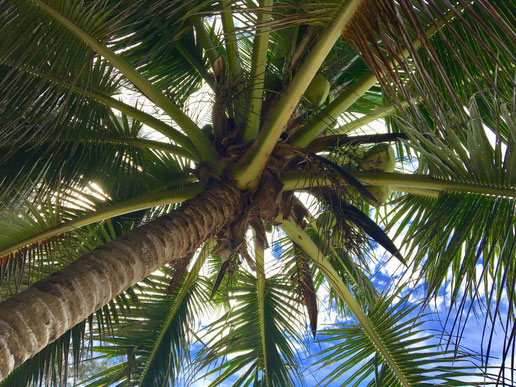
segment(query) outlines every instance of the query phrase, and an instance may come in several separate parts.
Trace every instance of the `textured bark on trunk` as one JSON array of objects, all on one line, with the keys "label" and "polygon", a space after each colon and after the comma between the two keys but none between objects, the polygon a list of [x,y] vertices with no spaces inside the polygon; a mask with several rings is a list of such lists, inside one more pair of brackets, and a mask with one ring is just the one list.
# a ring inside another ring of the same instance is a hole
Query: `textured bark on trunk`
[{"label": "textured bark on trunk", "polygon": [[229,186],[225,185],[210,188],[198,196],[185,202],[178,210],[131,231],[111,242],[85,255],[67,267],[36,283],[30,288],[0,303],[0,380],[4,379],[15,368],[100,308],[120,293],[141,280],[160,267],[192,252],[203,242],[212,237],[223,228],[233,222],[243,212],[243,198],[239,191]]}]

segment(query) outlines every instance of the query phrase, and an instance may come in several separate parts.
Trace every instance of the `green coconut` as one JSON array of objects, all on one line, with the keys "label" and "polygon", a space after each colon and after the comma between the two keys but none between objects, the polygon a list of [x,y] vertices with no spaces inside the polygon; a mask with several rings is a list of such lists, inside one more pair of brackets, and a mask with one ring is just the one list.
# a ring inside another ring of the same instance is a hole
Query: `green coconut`
[{"label": "green coconut", "polygon": [[347,171],[358,171],[359,169],[357,165],[350,161],[342,166],[343,169]]},{"label": "green coconut", "polygon": [[283,82],[282,78],[279,75],[272,73],[267,75],[266,79],[265,77],[264,85],[264,89],[268,91],[277,91],[281,90]]},{"label": "green coconut", "polygon": [[319,106],[325,101],[328,96],[330,89],[330,84],[326,78],[319,72],[312,80],[305,92],[304,97],[314,105]]},{"label": "green coconut", "polygon": [[360,164],[360,168],[365,171],[388,172],[393,172],[395,168],[396,160],[393,148],[388,144],[382,143],[374,146],[366,152],[363,156]]},{"label": "green coconut", "polygon": [[374,203],[370,198],[364,197],[363,198],[366,202],[373,206],[377,207],[386,203],[391,193],[391,187],[389,186],[366,186],[367,190],[377,199],[378,203]]},{"label": "green coconut", "polygon": [[212,142],[214,138],[214,130],[212,125],[208,124],[202,127],[201,130]]}]

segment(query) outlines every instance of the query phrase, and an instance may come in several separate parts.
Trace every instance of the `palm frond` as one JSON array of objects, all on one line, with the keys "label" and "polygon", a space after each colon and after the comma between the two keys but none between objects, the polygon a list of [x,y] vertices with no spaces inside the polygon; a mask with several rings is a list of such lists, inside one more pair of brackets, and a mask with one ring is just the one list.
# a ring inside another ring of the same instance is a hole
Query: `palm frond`
[{"label": "palm frond", "polygon": [[[0,180],[3,184],[0,193],[0,200],[11,208],[15,208],[21,200],[26,200],[34,192],[47,192],[70,187],[82,189],[92,182],[96,182],[106,188],[119,187],[109,193],[116,195],[128,188],[130,181],[140,181],[140,193],[155,188],[163,183],[156,180],[146,171],[152,169],[156,170],[159,163],[164,163],[159,159],[172,157],[145,147],[137,146],[141,125],[138,121],[129,120],[127,116],[117,117],[110,111],[99,127],[91,128],[86,127],[81,130],[72,130],[74,135],[64,136],[51,142],[29,142],[20,147],[8,142],[0,152],[4,159],[5,168],[0,175]],[[182,176],[182,165],[178,162],[175,167],[170,169],[169,175]]]},{"label": "palm frond", "polygon": [[[469,99],[475,95],[489,105],[491,98],[511,99],[514,87],[512,63],[516,60],[510,49],[514,42],[514,32],[510,29],[512,14],[501,1],[492,1],[489,7],[482,3],[471,3],[463,2],[454,6],[447,2],[432,1],[428,2],[418,1],[416,6],[408,1],[402,1],[398,4],[388,1],[373,1],[366,7],[362,8],[363,14],[356,17],[354,27],[345,31],[344,35],[356,43],[364,59],[375,72],[388,98],[401,105],[401,101],[412,101],[419,96],[426,96],[420,102],[434,119],[435,131],[455,130],[460,138],[467,124],[467,117],[464,113],[464,107],[469,105]],[[414,121],[416,126],[422,123],[419,115]],[[411,112],[413,104],[409,102],[407,112]]]},{"label": "palm frond", "polygon": [[[2,54],[0,58],[2,77],[2,108],[1,113],[3,124],[0,134],[2,140],[22,144],[29,140],[39,139],[43,140],[54,139],[67,134],[61,129],[62,124],[77,128],[94,124],[105,114],[105,108],[93,103],[83,96],[71,94],[68,89],[49,84],[44,78],[32,76],[30,71],[69,81],[72,85],[77,82],[112,93],[117,84],[117,76],[105,62],[95,61],[93,53],[66,29],[45,17],[32,3],[22,3],[14,1],[2,2],[1,11]],[[86,26],[98,39],[104,39],[103,31],[96,30],[98,19],[90,18]]]},{"label": "palm frond", "polygon": [[[213,338],[207,342],[208,346],[199,353],[201,366],[214,368],[205,375],[219,374],[211,384],[216,386],[237,372],[240,376],[234,385],[249,385],[249,383],[263,383],[280,386],[293,385],[301,379],[297,369],[296,352],[290,340],[299,340],[296,326],[299,313],[295,306],[296,300],[292,297],[291,289],[284,279],[272,277],[266,279],[263,302],[264,308],[264,327],[261,326],[259,302],[257,295],[256,277],[249,274],[242,274],[238,285],[230,290],[232,305],[229,311],[208,327]],[[265,354],[261,348],[265,348]]]},{"label": "palm frond", "polygon": [[[459,131],[449,128],[434,132],[434,121],[421,109],[419,117],[427,116],[425,120],[420,120],[418,129],[406,121],[400,120],[410,140],[409,144],[419,155],[419,170],[432,175],[492,187],[494,195],[479,195],[463,193],[444,193],[435,199],[406,195],[395,208],[389,226],[395,228],[397,237],[406,233],[403,242],[409,250],[418,273],[425,280],[429,297],[435,297],[449,279],[451,287],[451,303],[458,306],[460,319],[467,321],[470,314],[465,306],[467,299],[471,301],[473,309],[480,308],[486,311],[486,326],[495,326],[491,319],[491,307],[496,316],[499,312],[499,301],[504,291],[511,295],[515,288],[510,281],[514,268],[507,258],[514,254],[515,223],[516,203],[514,198],[506,197],[501,193],[496,196],[496,190],[514,186],[513,168],[514,150],[514,113],[509,111],[507,102],[499,98],[486,105],[484,100],[477,96],[469,101],[466,126]],[[506,315],[512,322],[514,310],[512,297]],[[453,326],[452,330],[459,329],[460,321],[449,321]],[[510,337],[507,345],[513,342]]]},{"label": "palm frond", "polygon": [[[182,106],[190,94],[199,88],[202,77],[209,83],[206,59],[202,56],[202,51],[197,42],[187,16],[189,10],[197,5],[200,1],[155,1],[150,5],[146,2],[136,2],[124,1],[122,2],[112,2],[109,9],[110,17],[116,19],[123,18],[124,22],[120,24],[112,38],[112,47],[115,52],[120,52],[121,56],[147,78],[152,80],[153,84],[173,99],[176,104]],[[181,82],[176,81],[181,78]]]},{"label": "palm frond", "polygon": [[[369,309],[368,316],[375,330],[380,336],[384,344],[389,347],[390,353],[405,376],[409,385],[428,386],[439,384],[458,386],[486,385],[483,373],[475,370],[475,365],[466,352],[459,355],[441,350],[438,345],[432,343],[432,336],[424,332],[422,316],[417,316],[418,304],[411,305],[406,298],[396,301],[397,294],[390,297],[382,297]],[[330,368],[333,370],[320,383],[328,385],[346,378],[348,385],[361,385],[366,382],[371,386],[401,386],[399,379],[393,374],[390,368],[385,366],[376,347],[360,326],[351,322],[339,324],[336,328],[326,329],[320,333],[322,338],[318,342],[326,348],[317,355],[323,357],[315,363],[322,368]]]}]

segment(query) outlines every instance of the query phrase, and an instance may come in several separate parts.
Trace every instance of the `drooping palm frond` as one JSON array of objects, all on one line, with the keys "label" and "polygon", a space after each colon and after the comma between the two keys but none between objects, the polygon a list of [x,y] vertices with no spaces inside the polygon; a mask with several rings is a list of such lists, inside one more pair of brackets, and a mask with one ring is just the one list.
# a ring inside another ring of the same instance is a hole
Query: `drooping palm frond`
[{"label": "drooping palm frond", "polygon": [[[293,385],[300,380],[295,350],[291,340],[299,340],[297,329],[299,314],[289,285],[282,278],[271,277],[266,279],[263,300],[258,299],[256,277],[249,274],[241,274],[238,285],[230,289],[231,306],[228,312],[208,326],[210,339],[206,342],[207,347],[199,353],[201,366],[214,368],[205,375],[220,373],[211,384],[216,385],[236,374],[240,375],[233,383],[237,385],[247,385],[251,383],[263,383],[280,386]],[[264,318],[260,319],[259,302],[263,302]]]},{"label": "drooping palm frond", "polygon": [[[403,373],[409,385],[430,386],[438,384],[460,386],[485,385],[484,375],[476,370],[471,358],[465,353],[458,356],[451,352],[442,351],[438,346],[430,341],[434,338],[424,331],[422,317],[417,315],[417,305],[411,305],[406,298],[396,301],[396,294],[388,298],[380,297],[368,312],[369,319],[385,345],[389,347],[391,355]],[[322,368],[327,367],[332,369],[320,383],[324,385],[334,384],[346,379],[346,385],[361,385],[365,383],[371,386],[401,386],[400,381],[384,363],[375,346],[361,328],[352,322],[338,324],[338,327],[321,331],[319,342],[324,349],[316,356],[323,356],[316,364]]]},{"label": "drooping palm frond", "polygon": [[[472,308],[484,310],[486,326],[494,329],[495,323],[490,314],[498,315],[502,294],[512,295],[515,289],[511,281],[514,269],[509,257],[514,255],[515,219],[516,204],[514,199],[497,195],[479,195],[463,193],[449,193],[433,199],[408,195],[400,201],[391,220],[391,227],[396,228],[396,235],[406,234],[404,240],[411,253],[420,276],[424,278],[430,297],[434,297],[450,280],[451,302],[459,307],[458,320],[450,319],[451,331],[459,330],[468,319]],[[492,187],[493,190],[514,187],[514,114],[506,109],[509,104],[494,100],[489,107],[475,97],[468,106],[467,126],[457,133],[451,128],[442,131],[446,136],[441,137],[432,132],[432,122],[428,117],[425,123],[429,126],[423,134],[404,121],[403,127],[410,139],[410,145],[419,155],[419,171],[427,171],[430,175]],[[514,301],[510,296],[506,317],[513,321]],[[507,345],[512,345],[513,339],[508,337]],[[473,302],[471,308],[467,305],[467,300]],[[496,110],[500,116],[493,115]]]},{"label": "drooping palm frond", "polygon": [[[26,288],[36,281],[50,274],[72,260],[71,256],[75,255],[73,251],[73,242],[67,236],[59,235],[54,235],[47,238],[36,239],[7,254],[2,254],[0,265],[0,294],[4,298]],[[54,196],[48,195],[44,198],[36,196],[33,203],[27,202],[25,206],[25,211],[16,213],[3,212],[0,216],[0,231],[1,229],[0,245],[2,249],[19,241],[29,239],[34,235],[39,235],[61,223],[63,219],[91,209],[95,202],[86,200],[82,202],[76,200],[65,193],[61,194],[58,193]],[[71,201],[75,202],[72,208],[69,207]]]},{"label": "drooping palm frond", "polygon": [[[363,18],[357,17],[354,24],[343,34],[357,44],[364,58],[377,75],[389,97],[399,102],[401,96],[406,101],[411,101],[414,96],[425,96],[423,102],[434,117],[439,117],[438,128],[463,122],[463,107],[474,93],[489,90],[506,98],[510,96],[514,83],[511,67],[514,57],[509,47],[513,44],[515,35],[510,29],[511,11],[505,7],[503,2],[492,1],[490,11],[484,3],[472,3],[462,2],[458,5],[437,1],[426,2],[418,1],[416,5],[408,1],[402,1],[398,4],[388,1],[373,1],[369,6],[363,8]],[[477,22],[483,17],[482,23]]]}]

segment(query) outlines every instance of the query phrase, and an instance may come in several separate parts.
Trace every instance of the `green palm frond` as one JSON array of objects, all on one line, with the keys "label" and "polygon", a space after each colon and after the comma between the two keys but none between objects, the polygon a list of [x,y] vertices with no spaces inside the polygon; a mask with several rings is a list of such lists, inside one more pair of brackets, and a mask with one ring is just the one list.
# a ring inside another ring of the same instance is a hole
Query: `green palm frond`
[{"label": "green palm frond", "polygon": [[[49,275],[52,271],[57,270],[65,264],[71,262],[69,255],[73,252],[71,240],[66,236],[58,235],[47,238],[42,238],[26,244],[20,248],[7,254],[3,254],[0,263],[0,274],[1,294],[3,299],[8,294],[12,295],[22,289],[26,288],[39,279]],[[66,205],[74,199],[65,194],[58,194],[54,196],[48,195],[44,198],[37,196],[32,203],[27,202],[24,211],[18,213],[0,212],[0,250],[17,242],[29,239],[34,235],[38,235],[57,226],[66,218],[90,209],[95,203],[91,201],[81,202],[76,201],[72,208]],[[61,264],[56,264],[56,259]]]},{"label": "green palm frond", "polygon": [[[71,84],[80,83],[109,92],[116,86],[116,75],[110,67],[100,61],[95,62],[93,53],[66,29],[45,17],[36,6],[29,2],[6,1],[1,4],[2,52],[0,59],[2,78],[3,101],[1,113],[4,124],[0,133],[2,140],[9,141],[16,140],[20,145],[31,139],[39,138],[43,140],[57,138],[67,133],[61,129],[62,124],[69,125],[74,122],[74,128],[97,122],[104,115],[105,109],[89,101],[83,96],[73,95],[65,88],[49,84],[46,79],[33,75],[38,74],[69,81]],[[88,18],[84,26],[99,39],[104,39],[103,31],[97,29],[99,18]],[[62,12],[73,12],[72,6]],[[48,130],[42,131],[43,126]]]},{"label": "green palm frond", "polygon": [[[106,59],[145,95],[174,119],[192,139],[198,148],[202,148],[201,153],[205,155],[208,160],[214,161],[216,156],[207,139],[193,121],[173,102],[169,99],[150,81],[135,69],[132,65],[106,45],[113,37],[113,31],[117,30],[118,25],[127,15],[123,12],[117,14],[106,8],[110,6],[103,2],[94,2],[86,6],[67,0],[51,1],[35,0],[30,3],[18,3],[10,9],[10,16],[18,15],[13,19],[20,20],[26,17],[29,28],[32,23],[42,22],[51,29],[56,25],[56,30],[62,30],[66,36],[73,35],[75,40],[79,39],[77,46],[82,48],[91,56],[99,55]],[[52,35],[43,31],[38,41],[44,43],[48,39],[52,40]],[[29,41],[24,34],[24,41]],[[33,47],[36,51],[41,47]],[[35,25],[33,30],[39,30]],[[87,61],[83,63],[91,63]]]},{"label": "green palm frond", "polygon": [[[397,234],[408,232],[405,239],[413,251],[416,265],[425,261],[423,273],[426,277],[430,293],[434,294],[448,275],[448,267],[454,267],[452,274],[454,300],[460,286],[467,283],[467,289],[474,292],[476,279],[473,264],[481,259],[488,275],[482,281],[487,281],[501,257],[510,252],[510,242],[514,237],[515,202],[513,198],[454,193],[442,195],[436,199],[407,196],[397,206],[391,224],[401,220],[401,226],[397,227]],[[512,115],[505,110],[500,119],[496,119],[492,116],[481,116],[476,101],[471,101],[469,122],[462,139],[450,129],[446,132],[447,136],[442,139],[428,132],[423,134],[406,124],[405,129],[411,141],[410,145],[418,152],[421,161],[420,170],[428,170],[431,175],[494,187],[514,187],[513,164],[515,156],[513,134],[516,127]],[[487,132],[494,134],[494,148],[487,136]],[[493,133],[489,125],[494,122],[498,124]],[[509,241],[507,246],[504,241]]]},{"label": "green palm frond", "polygon": [[[158,164],[165,163],[159,159],[172,157],[138,144],[141,123],[133,120],[129,120],[127,116],[117,117],[110,112],[99,127],[75,131],[75,135],[56,140],[52,143],[34,144],[28,143],[21,147],[8,146],[0,151],[6,158],[5,162],[6,167],[0,177],[3,181],[0,197],[12,208],[34,189],[44,192],[71,187],[82,189],[92,181],[100,184],[114,196],[129,189],[129,182],[139,181],[138,192],[133,192],[132,195],[139,194],[164,184],[170,180],[158,181],[146,171],[152,169],[156,170]],[[172,163],[168,162],[168,179],[173,176],[181,177],[183,167],[179,162],[172,168]]]},{"label": "green palm frond", "polygon": [[[205,344],[209,345],[200,352],[200,365],[206,367],[214,367],[205,375],[219,374],[211,384],[216,386],[235,373],[242,373],[234,385],[249,385],[249,383],[260,383],[277,386],[294,385],[300,378],[296,353],[291,340],[300,340],[296,327],[299,322],[299,312],[296,307],[297,301],[292,295],[291,288],[284,279],[273,277],[265,279],[264,300],[258,300],[256,276],[241,274],[238,285],[230,289],[231,303],[230,310],[208,327],[210,334],[215,336]],[[264,311],[263,326],[260,317],[259,301],[263,302]]]},{"label": "green palm frond", "polygon": [[[202,78],[210,84],[210,79],[207,72],[207,64],[201,49],[195,39],[192,28],[186,15],[190,9],[200,3],[199,1],[154,1],[151,6],[146,2],[121,1],[123,2],[111,2],[110,13],[116,19],[123,17],[124,23],[120,25],[112,36],[113,43],[112,47],[114,51],[121,52],[121,56],[147,78],[153,80],[153,84],[172,98],[177,104],[182,105],[187,97],[200,87],[200,82]],[[181,82],[176,82],[179,77]]]},{"label": "green palm frond", "polygon": [[[422,317],[417,315],[418,306],[409,304],[406,298],[396,301],[397,294],[388,298],[382,297],[369,309],[368,316],[372,325],[390,351],[391,355],[407,379],[408,385],[427,386],[439,385],[458,386],[477,386],[484,385],[484,375],[476,370],[471,358],[465,353],[457,357],[454,353],[441,350],[438,345],[432,343],[433,337],[424,331]],[[316,364],[322,368],[331,367],[332,371],[320,382],[324,385],[338,383],[346,378],[346,385],[358,386],[367,383],[371,386],[397,386],[402,385],[390,368],[385,366],[376,347],[360,326],[351,322],[339,324],[336,328],[332,328],[321,331],[319,343],[326,348],[316,356],[323,356]]]},{"label": "green palm frond", "polygon": [[[318,217],[326,220],[325,221],[319,220],[320,229],[313,221],[308,228],[307,226],[306,232],[318,247],[320,251],[325,253],[328,260],[345,284],[349,285],[352,292],[361,305],[364,307],[374,302],[379,295],[369,278],[369,272],[365,260],[367,257],[358,255],[348,246],[344,245],[337,240],[331,238],[328,233],[334,233],[334,228],[331,221],[327,221],[328,217],[323,217],[324,212]],[[340,299],[331,286],[330,288],[330,301],[338,305],[341,311],[345,311],[345,306]],[[323,279],[322,274],[319,274],[321,282]]]},{"label": "green palm frond", "polygon": [[[467,112],[463,113],[466,126],[458,128],[453,126],[437,129],[438,126],[424,108],[414,110],[419,127],[415,127],[414,121],[408,121],[398,118],[397,128],[403,128],[409,139],[408,145],[418,154],[419,170],[433,176],[465,182],[492,188],[494,195],[481,195],[470,193],[441,193],[438,198],[427,198],[409,195],[402,198],[393,210],[390,226],[398,237],[404,234],[403,242],[411,255],[419,276],[424,279],[429,298],[434,297],[450,281],[450,301],[458,307],[457,321],[451,314],[446,319],[454,331],[467,322],[471,309],[485,312],[485,330],[494,329],[495,323],[491,316],[500,316],[500,299],[504,293],[513,294],[514,286],[511,281],[514,269],[509,257],[514,255],[516,201],[501,194],[496,195],[496,189],[514,188],[515,133],[514,112],[501,96],[486,103],[486,98],[491,98],[488,93],[482,93],[469,100]],[[505,318],[513,320],[514,300],[510,298]],[[506,345],[514,341],[508,336]],[[471,308],[464,305],[472,301]]]}]

